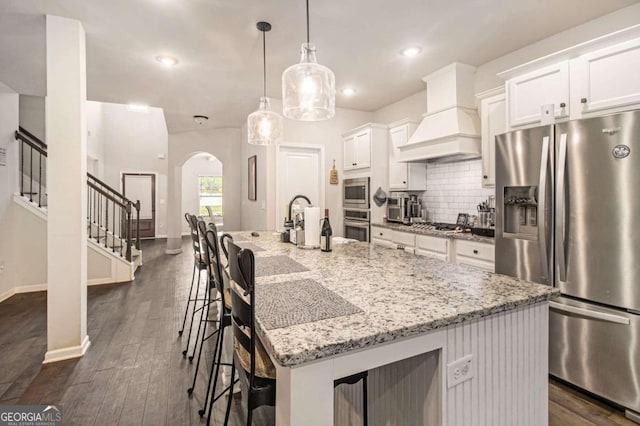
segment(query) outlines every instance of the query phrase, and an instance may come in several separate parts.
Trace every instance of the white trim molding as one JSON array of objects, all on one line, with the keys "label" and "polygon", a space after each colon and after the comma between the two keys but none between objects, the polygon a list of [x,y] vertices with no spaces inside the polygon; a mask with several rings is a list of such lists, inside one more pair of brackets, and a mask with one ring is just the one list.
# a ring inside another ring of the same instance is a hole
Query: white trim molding
[{"label": "white trim molding", "polygon": [[46,364],[75,358],[82,357],[86,352],[90,346],[89,336],[88,335],[84,337],[81,345],[64,348],[46,352],[43,364]]}]

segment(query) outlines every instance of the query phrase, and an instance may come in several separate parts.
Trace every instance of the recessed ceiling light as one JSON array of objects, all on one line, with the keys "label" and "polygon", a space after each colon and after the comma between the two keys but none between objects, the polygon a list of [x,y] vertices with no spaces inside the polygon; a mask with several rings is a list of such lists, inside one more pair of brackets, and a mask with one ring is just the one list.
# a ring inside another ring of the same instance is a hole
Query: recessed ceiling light
[{"label": "recessed ceiling light", "polygon": [[421,51],[420,47],[413,46],[415,47],[410,47],[406,48],[401,51],[401,54],[406,57],[414,57],[418,55]]},{"label": "recessed ceiling light", "polygon": [[149,107],[147,105],[141,104],[129,104],[128,107],[129,110],[136,112],[145,112],[145,113],[149,111]]},{"label": "recessed ceiling light", "polygon": [[201,125],[207,122],[209,118],[209,117],[202,115],[195,115],[194,114],[193,119],[197,124]]},{"label": "recessed ceiling light", "polygon": [[167,56],[163,55],[162,56],[158,56],[157,55],[156,60],[162,64],[168,66],[173,66],[177,64],[178,62],[177,58],[171,56]]},{"label": "recessed ceiling light", "polygon": [[342,92],[343,95],[347,96],[351,96],[355,94],[356,92],[357,91],[353,88],[349,87],[345,88],[343,88],[341,92]]}]

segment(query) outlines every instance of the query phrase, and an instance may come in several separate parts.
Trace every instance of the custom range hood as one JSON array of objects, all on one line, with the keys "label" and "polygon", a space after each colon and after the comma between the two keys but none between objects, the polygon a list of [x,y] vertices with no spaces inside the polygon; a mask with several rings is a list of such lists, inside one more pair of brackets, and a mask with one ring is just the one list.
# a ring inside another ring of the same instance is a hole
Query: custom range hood
[{"label": "custom range hood", "polygon": [[480,126],[479,119],[474,103],[473,88],[473,76],[475,72],[475,67],[460,63],[453,63],[423,78],[427,86],[427,111],[418,127],[407,143],[399,148],[399,162],[423,162],[427,161],[448,162],[477,158],[481,156]]}]

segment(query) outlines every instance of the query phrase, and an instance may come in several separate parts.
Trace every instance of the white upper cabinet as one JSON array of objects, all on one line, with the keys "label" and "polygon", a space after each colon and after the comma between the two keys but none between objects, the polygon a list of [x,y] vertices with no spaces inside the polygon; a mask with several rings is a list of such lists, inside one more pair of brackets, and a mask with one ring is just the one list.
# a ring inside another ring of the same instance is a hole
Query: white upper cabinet
[{"label": "white upper cabinet", "polygon": [[541,121],[541,106],[550,104],[554,104],[554,115],[556,119],[569,116],[570,87],[569,82],[569,61],[563,61],[556,64],[549,66],[509,79],[506,84],[507,88],[509,127],[513,128]]},{"label": "white upper cabinet", "polygon": [[572,103],[572,118],[578,118],[585,117],[594,112],[600,114],[604,111],[640,104],[640,38],[639,38],[590,53],[585,54],[571,61]]},{"label": "white upper cabinet", "polygon": [[506,97],[503,89],[502,91],[492,91],[483,95],[478,95],[480,102],[481,137],[482,151],[483,187],[491,187],[495,186],[495,135],[507,132]]},{"label": "white upper cabinet", "polygon": [[352,134],[344,137],[344,170],[354,170],[368,168],[371,166],[371,129],[362,129]]},{"label": "white upper cabinet", "polygon": [[397,161],[399,157],[399,147],[405,145],[417,127],[417,123],[408,120],[404,120],[390,125],[389,168],[389,189],[392,191],[396,190],[409,191],[422,191],[426,190],[426,163],[401,163]]}]

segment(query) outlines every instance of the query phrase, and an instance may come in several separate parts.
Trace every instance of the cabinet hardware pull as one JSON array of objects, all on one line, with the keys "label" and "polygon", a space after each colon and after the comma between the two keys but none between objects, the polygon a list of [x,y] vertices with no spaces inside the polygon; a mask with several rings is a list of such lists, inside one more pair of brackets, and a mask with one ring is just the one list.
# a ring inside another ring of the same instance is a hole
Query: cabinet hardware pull
[{"label": "cabinet hardware pull", "polygon": [[488,175],[484,175],[483,177],[484,179],[488,179]]},{"label": "cabinet hardware pull", "polygon": [[403,184],[406,184],[406,181],[403,181]]},{"label": "cabinet hardware pull", "polygon": [[560,107],[563,108],[567,107],[566,106],[566,103],[562,102],[561,104],[560,102]]},{"label": "cabinet hardware pull", "polygon": [[581,98],[581,102],[582,104],[586,104],[587,102],[587,98]]},{"label": "cabinet hardware pull", "polygon": [[478,254],[478,250],[476,249],[474,249],[473,252],[474,254]]}]

